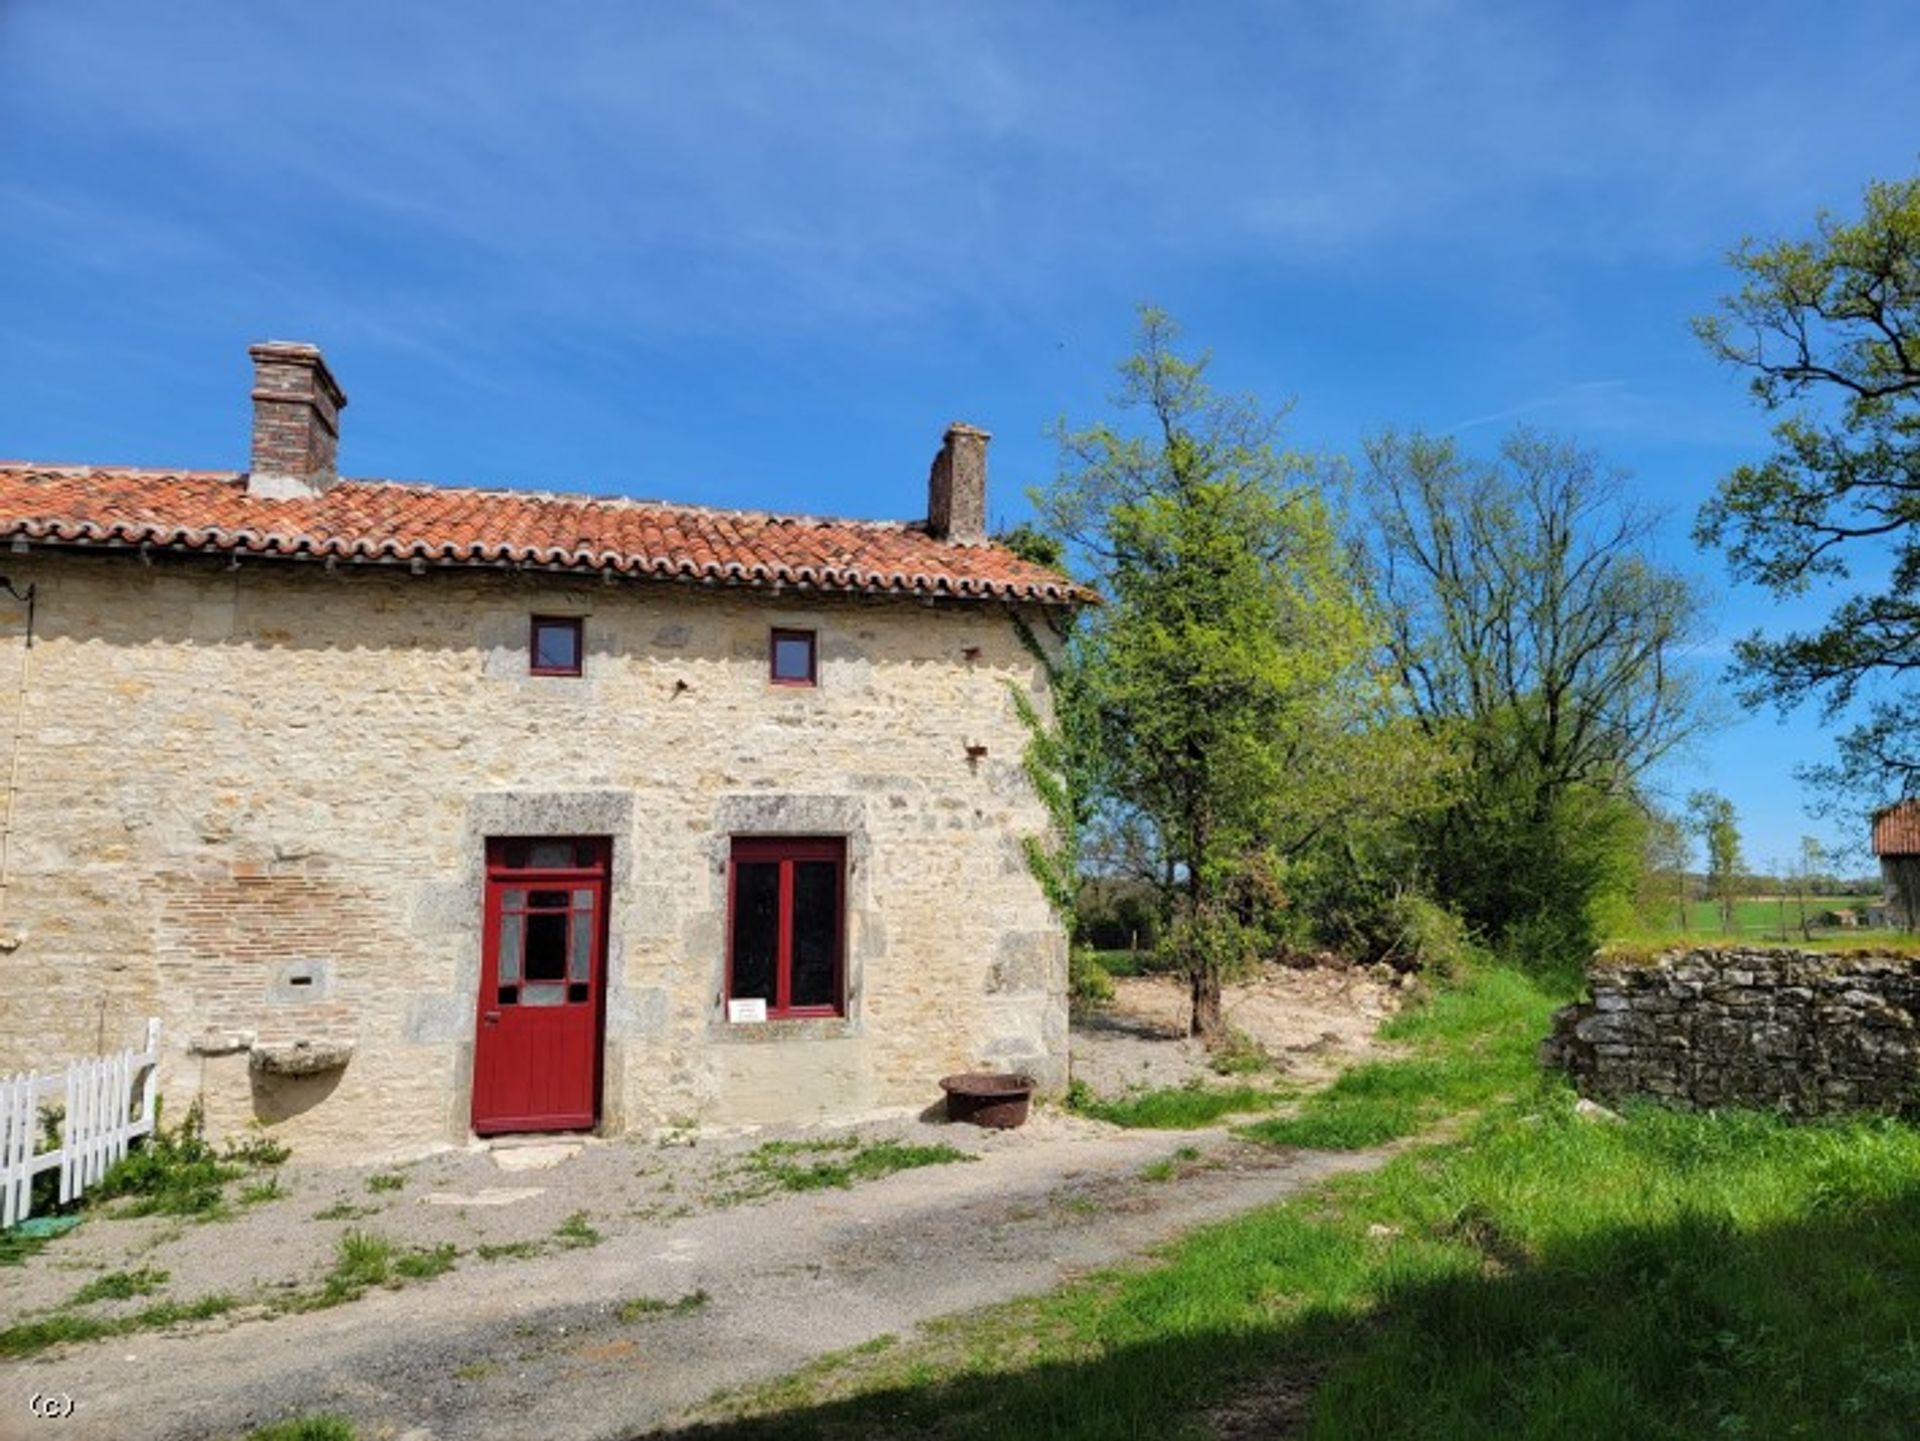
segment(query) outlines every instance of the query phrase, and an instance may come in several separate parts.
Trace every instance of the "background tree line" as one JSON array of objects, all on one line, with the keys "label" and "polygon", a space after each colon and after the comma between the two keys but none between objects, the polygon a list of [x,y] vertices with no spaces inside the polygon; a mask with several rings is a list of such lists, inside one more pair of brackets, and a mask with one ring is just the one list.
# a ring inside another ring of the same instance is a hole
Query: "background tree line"
[{"label": "background tree line", "polygon": [[[1654,515],[1636,502],[1619,472],[1575,441],[1521,428],[1481,455],[1446,436],[1381,432],[1353,466],[1288,448],[1282,408],[1212,388],[1207,355],[1182,353],[1173,320],[1147,309],[1106,422],[1058,428],[1060,473],[1033,495],[1040,522],[1005,539],[1039,559],[1073,565],[1107,598],[1072,624],[1049,652],[1058,728],[1036,739],[1040,778],[1065,844],[1049,863],[1050,890],[1074,919],[1120,899],[1190,985],[1194,1033],[1221,1037],[1220,985],[1256,957],[1290,947],[1324,947],[1408,967],[1446,963],[1472,940],[1546,966],[1582,957],[1634,907],[1685,902],[1694,843],[1705,854],[1704,883],[1728,917],[1746,873],[1731,805],[1704,792],[1675,814],[1649,793],[1649,772],[1711,723],[1690,651],[1702,628],[1699,586],[1657,556]],[[1875,541],[1894,547],[1887,592],[1846,602],[1818,635],[1743,641],[1739,669],[1751,699],[1792,700],[1825,687],[1832,706],[1920,661],[1920,569],[1915,256],[1920,248],[1920,182],[1872,189],[1859,226],[1823,221],[1816,241],[1735,252],[1744,287],[1697,328],[1716,355],[1753,373],[1761,403],[1778,408],[1828,386],[1845,397],[1836,414],[1783,420],[1774,458],[1731,475],[1698,523],[1700,541],[1727,546],[1735,572],[1787,593],[1843,569],[1845,547]],[[1913,779],[1911,698],[1880,695],[1828,780]],[[1677,896],[1657,897],[1660,876],[1677,878]]]}]

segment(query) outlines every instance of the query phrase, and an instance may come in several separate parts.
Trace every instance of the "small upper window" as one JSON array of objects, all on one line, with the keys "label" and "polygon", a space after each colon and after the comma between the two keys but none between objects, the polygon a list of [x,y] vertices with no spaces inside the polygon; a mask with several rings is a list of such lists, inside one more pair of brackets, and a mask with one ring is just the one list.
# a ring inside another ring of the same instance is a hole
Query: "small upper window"
[{"label": "small upper window", "polygon": [[812,686],[817,683],[816,651],[816,633],[811,631],[777,629],[772,632],[771,647],[771,678],[774,684]]},{"label": "small upper window", "polygon": [[530,672],[535,675],[578,676],[582,674],[583,638],[583,623],[580,617],[536,617],[532,621],[530,656]]}]

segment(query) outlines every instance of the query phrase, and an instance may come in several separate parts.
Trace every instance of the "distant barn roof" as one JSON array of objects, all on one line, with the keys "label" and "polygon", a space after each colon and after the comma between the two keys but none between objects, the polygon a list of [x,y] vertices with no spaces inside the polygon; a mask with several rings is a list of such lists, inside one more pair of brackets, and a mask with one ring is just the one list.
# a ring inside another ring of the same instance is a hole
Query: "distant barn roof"
[{"label": "distant barn roof", "polygon": [[955,544],[935,537],[920,523],[849,520],[725,510],[616,498],[343,479],[319,495],[285,499],[251,494],[242,473],[0,463],[0,538],[101,550],[158,550],[381,564],[540,569],[744,587],[1070,605],[1094,599],[1093,592],[996,544]]},{"label": "distant barn roof", "polygon": [[1920,855],[1920,800],[1910,799],[1884,808],[1876,813],[1873,822],[1873,851],[1877,856],[1898,855]]}]

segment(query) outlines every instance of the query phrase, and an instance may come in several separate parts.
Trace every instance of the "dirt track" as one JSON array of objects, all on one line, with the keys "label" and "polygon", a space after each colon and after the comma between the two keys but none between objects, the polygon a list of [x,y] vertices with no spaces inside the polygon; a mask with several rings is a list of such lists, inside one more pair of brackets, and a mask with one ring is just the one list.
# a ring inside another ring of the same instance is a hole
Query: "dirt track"
[{"label": "dirt track", "polygon": [[[597,1246],[503,1266],[461,1268],[441,1278],[329,1310],[176,1335],[144,1335],[76,1347],[0,1368],[0,1435],[85,1437],[111,1441],[235,1436],[270,1420],[321,1411],[352,1416],[369,1436],[444,1441],[629,1437],[660,1425],[719,1390],[775,1377],[829,1351],[908,1330],[930,1318],[1049,1288],[1075,1273],[1136,1256],[1191,1227],[1271,1202],[1334,1173],[1377,1164],[1377,1156],[1271,1152],[1239,1144],[1223,1133],[1097,1132],[1066,1126],[1046,1143],[988,1153],[979,1162],[911,1171],[848,1191],[790,1196],[631,1231]],[[615,1308],[640,1296],[669,1302],[704,1290],[709,1300],[688,1311],[621,1320]],[[1170,1181],[1146,1181],[1139,1172],[1182,1146],[1199,1147],[1207,1161]],[[33,1393],[71,1394],[77,1411],[56,1428],[27,1414]],[[564,1187],[564,1167],[542,1178]]]}]

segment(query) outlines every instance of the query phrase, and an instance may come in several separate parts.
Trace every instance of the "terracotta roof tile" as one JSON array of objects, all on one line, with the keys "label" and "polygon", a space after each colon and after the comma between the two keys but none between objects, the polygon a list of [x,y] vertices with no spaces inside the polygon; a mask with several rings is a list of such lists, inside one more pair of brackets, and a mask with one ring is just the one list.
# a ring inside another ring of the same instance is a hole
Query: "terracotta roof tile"
[{"label": "terracotta roof tile", "polygon": [[1074,604],[1097,598],[1065,577],[994,545],[962,545],[936,540],[921,525],[731,511],[613,498],[342,480],[315,499],[266,499],[248,495],[241,474],[0,462],[0,538],[103,548],[137,547],[375,563],[418,562],[438,566],[526,567],[757,587]]},{"label": "terracotta roof tile", "polygon": [[1875,855],[1920,855],[1920,800],[1906,800],[1878,811],[1873,822],[1873,850]]}]

